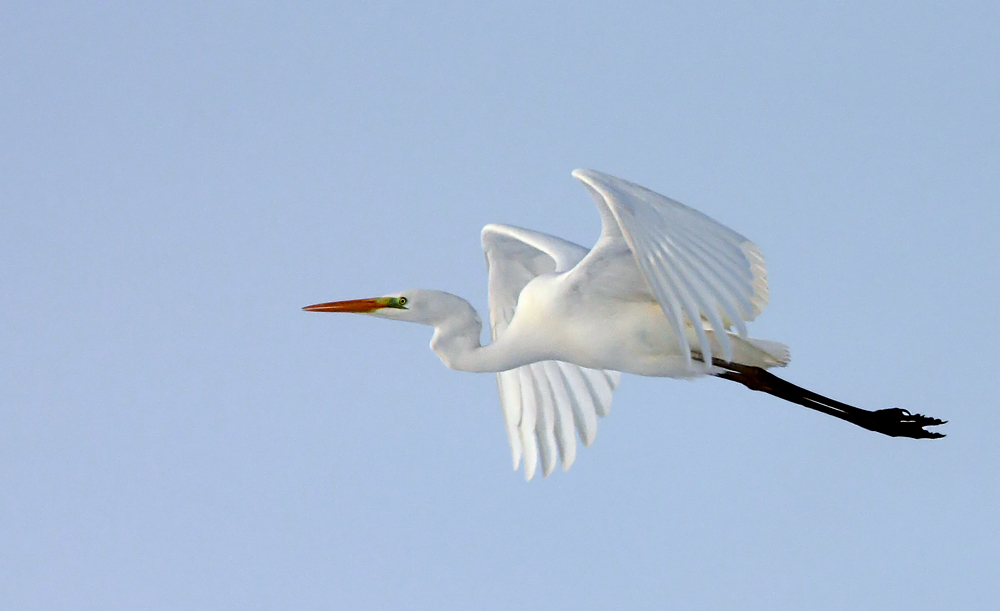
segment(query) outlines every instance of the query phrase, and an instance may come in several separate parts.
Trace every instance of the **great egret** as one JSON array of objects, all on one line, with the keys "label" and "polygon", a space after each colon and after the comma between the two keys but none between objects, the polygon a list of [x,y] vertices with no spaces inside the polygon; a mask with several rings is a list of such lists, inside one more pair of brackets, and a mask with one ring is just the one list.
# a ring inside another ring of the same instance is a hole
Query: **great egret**
[{"label": "great egret", "polygon": [[582,182],[595,200],[602,218],[602,233],[592,250],[549,235],[508,225],[489,224],[481,234],[489,275],[489,298],[492,344],[481,346],[481,320],[467,300],[440,291],[417,289],[375,298],[323,303],[302,308],[314,312],[353,312],[433,326],[431,347],[449,368],[475,372],[495,372],[515,470],[523,455],[525,478],[532,479],[540,456],[543,475],[551,473],[559,456],[565,470],[574,462],[576,450],[574,427],[585,446],[594,440],[597,416],[606,416],[621,373],[684,378],[709,375],[737,382],[886,435],[936,439],[944,435],[923,429],[945,421],[897,409],[869,411],[843,404],[788,383],[764,370],[789,363],[789,349],[784,344],[747,337],[745,322],[753,320],[768,303],[766,272],[762,252],[748,239],[687,206],[635,184],[592,170],[575,170],[572,175]]}]

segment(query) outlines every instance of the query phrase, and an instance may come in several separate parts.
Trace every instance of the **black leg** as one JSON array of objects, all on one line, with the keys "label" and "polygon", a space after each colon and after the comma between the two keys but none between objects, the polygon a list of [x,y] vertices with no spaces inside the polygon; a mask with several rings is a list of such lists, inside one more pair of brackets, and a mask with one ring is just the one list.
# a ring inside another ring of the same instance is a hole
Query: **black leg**
[{"label": "black leg", "polygon": [[858,408],[836,401],[794,385],[771,374],[762,368],[727,362],[720,359],[713,359],[713,365],[726,370],[716,376],[721,378],[737,382],[753,390],[764,392],[786,400],[844,420],[869,430],[896,437],[925,438],[939,438],[945,436],[940,433],[924,430],[925,426],[937,426],[947,422],[942,420],[917,414],[912,414],[905,410],[894,408],[871,411]]}]

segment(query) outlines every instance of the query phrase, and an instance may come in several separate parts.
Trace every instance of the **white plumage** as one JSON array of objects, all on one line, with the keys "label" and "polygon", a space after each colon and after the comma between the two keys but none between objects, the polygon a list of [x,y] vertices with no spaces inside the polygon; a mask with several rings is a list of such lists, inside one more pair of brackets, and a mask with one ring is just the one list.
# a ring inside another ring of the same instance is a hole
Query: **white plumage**
[{"label": "white plumage", "polygon": [[576,432],[586,446],[595,439],[598,417],[607,414],[622,372],[650,376],[685,377],[716,375],[890,435],[933,437],[941,435],[921,430],[903,409],[869,412],[835,402],[768,375],[764,369],[789,363],[789,347],[776,342],[748,338],[746,324],[760,314],[768,302],[766,269],[761,251],[748,239],[695,210],[638,185],[588,169],[572,172],[587,188],[597,205],[603,222],[600,237],[592,250],[544,233],[494,223],[483,228],[482,239],[489,275],[489,301],[492,344],[480,345],[481,321],[467,301],[440,291],[417,289],[377,298],[319,304],[305,308],[310,311],[355,312],[430,325],[436,329],[430,345],[448,367],[468,371],[495,371],[515,470],[523,458],[526,479],[532,478],[540,462],[543,474],[549,475],[559,459],[567,470],[576,457]]}]

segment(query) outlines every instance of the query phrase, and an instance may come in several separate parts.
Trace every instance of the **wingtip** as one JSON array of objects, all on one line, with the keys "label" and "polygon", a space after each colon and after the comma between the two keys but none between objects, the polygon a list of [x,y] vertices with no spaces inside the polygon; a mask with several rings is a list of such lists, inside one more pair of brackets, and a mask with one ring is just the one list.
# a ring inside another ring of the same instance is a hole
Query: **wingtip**
[{"label": "wingtip", "polygon": [[561,460],[561,464],[564,471],[568,471],[574,462],[575,460],[575,455],[567,456],[563,455]]},{"label": "wingtip", "polygon": [[605,176],[601,173],[593,170],[582,168],[578,168],[571,172],[572,177],[573,177],[587,185],[596,188],[597,183],[601,182],[601,178]]},{"label": "wingtip", "polygon": [[582,182],[594,188],[601,186],[611,189],[620,188],[627,186],[635,187],[639,186],[612,175],[595,170],[583,168],[579,168],[572,171],[571,175]]},{"label": "wingtip", "polygon": [[586,168],[577,168],[570,173],[571,176],[589,187],[597,188],[597,185],[607,181],[608,176],[599,172],[596,170],[589,170]]}]

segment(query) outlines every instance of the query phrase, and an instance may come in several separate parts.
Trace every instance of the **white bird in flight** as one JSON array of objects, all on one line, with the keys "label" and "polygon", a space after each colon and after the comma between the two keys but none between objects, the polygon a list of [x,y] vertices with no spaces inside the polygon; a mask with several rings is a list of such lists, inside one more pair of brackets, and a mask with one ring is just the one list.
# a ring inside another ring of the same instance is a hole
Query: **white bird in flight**
[{"label": "white bird in flight", "polygon": [[492,343],[481,346],[481,320],[466,300],[442,291],[417,289],[374,298],[322,303],[302,308],[314,312],[352,312],[433,326],[434,332],[430,345],[446,366],[460,371],[495,372],[515,470],[523,457],[525,478],[531,480],[539,463],[546,477],[560,460],[566,470],[577,456],[574,429],[585,446],[594,442],[598,417],[607,415],[621,372],[650,376],[691,378],[708,375],[727,379],[890,436],[937,438],[944,435],[923,429],[945,421],[893,408],[873,412],[846,405],[795,386],[764,370],[789,363],[789,348],[780,343],[748,337],[745,323],[759,315],[768,302],[766,271],[762,252],[748,239],[699,212],[639,185],[592,170],[575,170],[572,175],[583,183],[597,204],[602,220],[601,236],[591,250],[553,236],[508,225],[488,224],[481,233],[489,275],[489,301]]}]

